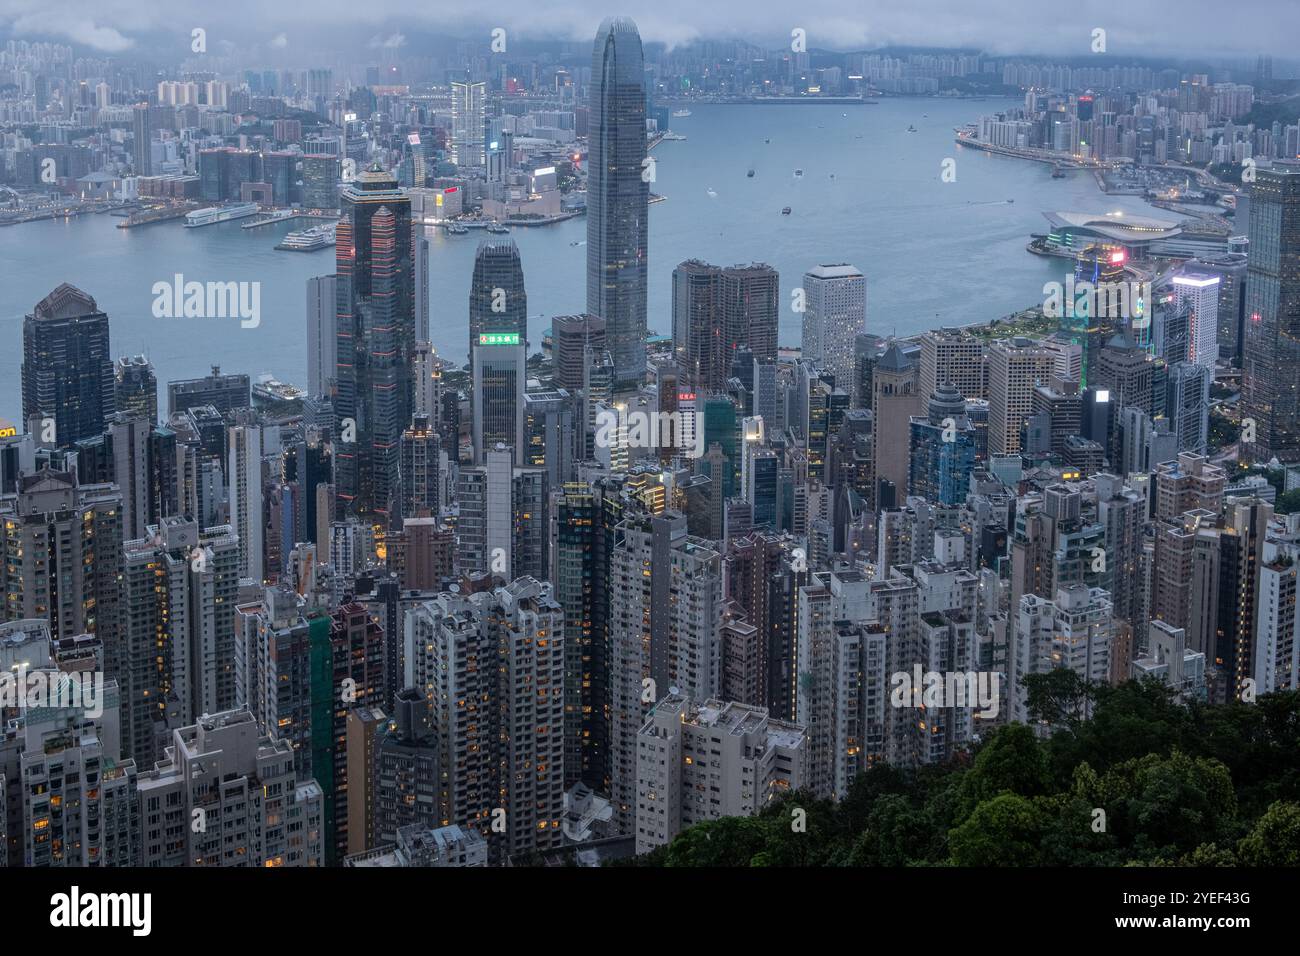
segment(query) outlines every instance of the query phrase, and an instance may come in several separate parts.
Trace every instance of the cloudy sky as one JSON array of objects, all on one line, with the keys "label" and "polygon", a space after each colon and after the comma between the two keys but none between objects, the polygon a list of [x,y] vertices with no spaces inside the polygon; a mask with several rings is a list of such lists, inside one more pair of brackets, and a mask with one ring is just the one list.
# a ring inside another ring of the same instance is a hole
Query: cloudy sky
[{"label": "cloudy sky", "polygon": [[1144,55],[1251,56],[1264,52],[1292,58],[1300,31],[1300,0],[911,0],[710,0],[493,0],[312,0],[308,2],[247,0],[0,0],[0,37],[58,40],[103,53],[132,53],[163,59],[183,41],[177,60],[187,52],[190,29],[203,26],[210,40],[270,50],[321,49],[324,44],[407,46],[415,37],[433,32],[471,38],[499,26],[521,38],[590,39],[603,16],[622,13],[636,19],[644,39],[676,44],[702,38],[741,38],[775,46],[788,42],[792,28],[806,30],[809,48],[858,49],[889,45],[968,46],[996,53],[1090,54],[1093,29],[1106,29],[1107,52],[1120,56]]}]

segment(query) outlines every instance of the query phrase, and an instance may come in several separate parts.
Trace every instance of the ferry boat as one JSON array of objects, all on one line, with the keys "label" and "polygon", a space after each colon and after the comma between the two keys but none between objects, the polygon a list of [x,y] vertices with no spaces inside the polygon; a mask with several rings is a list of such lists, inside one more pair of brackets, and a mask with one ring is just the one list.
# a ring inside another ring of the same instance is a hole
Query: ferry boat
[{"label": "ferry boat", "polygon": [[692,116],[691,110],[684,108],[672,112],[672,117],[677,118],[682,118]]},{"label": "ferry boat", "polygon": [[290,232],[284,238],[275,248],[281,250],[311,252],[335,245],[336,240],[334,225],[312,227],[302,230]]},{"label": "ferry boat", "polygon": [[261,210],[257,203],[250,202],[224,206],[210,207],[193,211],[186,214],[184,226],[188,228],[193,228],[243,218],[257,214]]},{"label": "ferry boat", "polygon": [[493,234],[509,234],[510,230],[509,228],[499,223],[494,222],[486,226],[486,231]]},{"label": "ferry boat", "polygon": [[451,223],[446,226],[447,233],[454,235],[466,235],[469,233],[469,229],[464,225],[457,223]]},{"label": "ferry boat", "polygon": [[795,178],[802,178],[803,174],[803,169],[799,168],[794,171]]},{"label": "ferry boat", "polygon": [[306,396],[306,391],[296,386],[280,382],[271,373],[263,373],[257,377],[251,388],[252,399],[256,402],[264,403],[287,402],[301,402]]},{"label": "ferry boat", "polygon": [[787,206],[782,208],[781,214],[787,216],[791,214],[791,207]]}]

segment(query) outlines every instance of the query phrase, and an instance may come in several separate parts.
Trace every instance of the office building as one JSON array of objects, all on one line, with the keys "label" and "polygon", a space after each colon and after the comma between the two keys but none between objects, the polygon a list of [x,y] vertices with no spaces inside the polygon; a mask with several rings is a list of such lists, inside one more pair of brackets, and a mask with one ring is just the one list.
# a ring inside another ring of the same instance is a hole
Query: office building
[{"label": "office building", "polygon": [[815,266],[803,275],[803,290],[802,356],[805,361],[816,364],[833,374],[836,385],[844,388],[851,393],[855,367],[854,338],[866,328],[866,279],[859,270],[849,264],[829,264]]},{"label": "office building", "polygon": [[517,332],[485,332],[480,334],[472,354],[472,435],[474,462],[482,464],[488,452],[500,448],[508,449],[514,462],[523,463],[526,454],[525,421],[526,346]]},{"label": "office building", "polygon": [[337,331],[338,335],[334,397],[335,434],[340,436],[335,458],[339,517],[348,514],[388,516],[399,493],[398,446],[402,430],[410,423],[414,389],[411,374],[416,339],[415,296],[410,200],[393,177],[374,164],[342,188],[342,216],[336,228]]},{"label": "office building", "polygon": [[590,99],[587,206],[587,312],[606,321],[606,344],[614,363],[613,385],[616,391],[639,387],[646,375],[645,342],[647,326],[648,206],[653,159],[647,167],[645,75],[641,41],[634,21],[623,17],[603,20],[594,42]]},{"label": "office building", "polygon": [[132,418],[143,418],[152,426],[158,423],[158,404],[157,381],[152,363],[143,355],[121,357],[114,362],[114,406],[116,411]]},{"label": "office building", "polygon": [[1243,346],[1241,415],[1256,424],[1256,441],[1243,444],[1244,455],[1252,462],[1266,462],[1275,457],[1284,463],[1300,460],[1300,322],[1300,280],[1294,265],[1300,253],[1300,160],[1285,160],[1258,171],[1250,193],[1249,250]]},{"label": "office building", "polygon": [[114,374],[107,315],[99,309],[92,297],[65,282],[38,303],[23,322],[23,358],[21,376],[23,422],[29,425],[35,418],[39,424],[38,437],[43,444],[67,447],[80,440],[98,436],[115,409]]}]

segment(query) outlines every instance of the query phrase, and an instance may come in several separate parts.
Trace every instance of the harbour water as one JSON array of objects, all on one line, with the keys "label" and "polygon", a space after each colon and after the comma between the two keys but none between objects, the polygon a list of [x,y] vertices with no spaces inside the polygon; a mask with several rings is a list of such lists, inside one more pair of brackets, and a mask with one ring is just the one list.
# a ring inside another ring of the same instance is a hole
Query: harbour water
[{"label": "harbour water", "polygon": [[[689,257],[725,264],[765,261],[780,270],[783,301],[781,344],[798,345],[801,319],[788,306],[804,270],[820,262],[850,262],[863,270],[868,279],[867,328],[879,334],[909,334],[940,325],[984,322],[1041,301],[1044,282],[1063,281],[1063,264],[1025,251],[1031,234],[1045,230],[1044,210],[1123,211],[1172,218],[1132,196],[1106,197],[1086,171],[1053,181],[1050,166],[958,147],[952,129],[1015,102],[891,98],[871,106],[692,106],[692,116],[673,119],[673,130],[688,137],[657,146],[653,190],[668,199],[650,206],[649,326],[660,334],[671,334],[671,269]],[[162,382],[205,374],[212,365],[305,385],[305,282],[310,277],[333,272],[334,248],[304,254],[275,251],[274,246],[302,223],[292,221],[244,231],[239,221],[186,230],[179,221],[122,230],[110,214],[21,224],[0,232],[0,418],[20,419],[21,321],[37,302],[64,280],[82,288],[109,314],[114,353],[148,355]],[[586,221],[579,217],[554,226],[513,229],[525,272],[531,340],[535,347],[553,315],[583,311],[585,304]],[[467,337],[469,284],[479,232],[457,237],[430,228],[430,338],[440,353],[463,362]],[[154,318],[153,283],[171,283],[178,272],[188,281],[260,281],[261,322],[242,329],[238,319]],[[956,181],[942,181],[943,159],[955,158]]]}]

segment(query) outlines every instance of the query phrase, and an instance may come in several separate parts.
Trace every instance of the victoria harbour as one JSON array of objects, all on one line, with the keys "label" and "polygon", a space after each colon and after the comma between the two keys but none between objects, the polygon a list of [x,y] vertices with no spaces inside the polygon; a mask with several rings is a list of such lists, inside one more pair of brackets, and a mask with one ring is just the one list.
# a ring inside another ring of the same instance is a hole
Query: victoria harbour
[{"label": "victoria harbour", "polygon": [[[857,262],[868,277],[867,332],[910,336],[933,326],[985,323],[1041,301],[1043,283],[1062,279],[1062,265],[1025,251],[1031,234],[1045,231],[1047,210],[1152,212],[1139,197],[1104,195],[1086,170],[1053,180],[1050,166],[959,147],[952,129],[1012,102],[896,98],[858,107],[700,105],[672,127],[687,140],[662,142],[655,150],[656,180],[650,188],[667,200],[650,205],[648,324],[652,332],[671,335],[671,272],[685,258],[732,263],[765,262],[778,269],[786,302],[805,270],[819,261]],[[114,317],[112,344],[115,354],[145,354],[164,380],[204,375],[214,365],[241,366],[257,355],[255,373],[270,372],[283,381],[302,382],[305,284],[308,278],[334,271],[333,247],[303,255],[273,249],[297,225],[292,222],[245,230],[238,220],[190,230],[173,221],[123,230],[110,215],[87,215],[0,228],[0,260],[5,290],[0,336],[18,336],[24,315],[66,276]],[[581,311],[587,223],[580,217],[556,225],[513,229],[527,282],[530,343],[535,351],[552,316]],[[430,226],[430,341],[440,353],[462,363],[468,319],[468,295],[478,235],[452,235]],[[235,319],[154,318],[152,285],[180,273],[188,280],[260,280],[263,318],[258,328],[241,329]],[[0,408],[16,418],[20,352],[0,353]],[[781,343],[798,344],[799,316],[787,307],[781,317]],[[956,181],[941,180],[941,162],[956,158]],[[914,268],[933,262],[925,282],[916,281]]]}]

